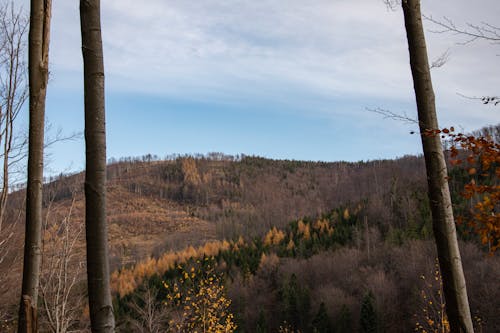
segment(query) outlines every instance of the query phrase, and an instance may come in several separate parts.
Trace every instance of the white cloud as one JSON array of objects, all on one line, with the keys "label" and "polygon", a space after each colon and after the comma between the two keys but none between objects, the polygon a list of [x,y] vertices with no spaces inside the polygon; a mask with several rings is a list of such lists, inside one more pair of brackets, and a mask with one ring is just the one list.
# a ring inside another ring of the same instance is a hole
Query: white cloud
[{"label": "white cloud", "polygon": [[[105,59],[109,91],[130,91],[186,98],[216,100],[223,103],[249,99],[273,100],[279,102],[304,98],[309,102],[316,98],[334,103],[336,99],[353,99],[365,104],[359,107],[374,106],[368,101],[395,101],[413,103],[412,88],[405,35],[401,11],[391,12],[387,10],[381,0],[279,0],[235,0],[179,1],[171,0],[109,0],[101,2]],[[427,32],[430,57],[434,58],[451,47],[451,57],[448,65],[433,72],[435,89],[443,120],[452,122],[455,117],[465,124],[476,126],[495,121],[496,113],[460,98],[457,93],[476,95],[496,94],[499,53],[498,46],[481,43],[465,46],[457,46],[455,36],[440,35]],[[51,63],[57,83],[57,74],[67,78],[67,73],[73,73],[80,81],[81,63],[78,1],[54,1],[53,42],[51,46]],[[446,15],[458,23],[487,21],[495,23],[500,13],[500,3],[496,0],[484,0],[479,3],[465,0],[427,1],[422,2],[424,12],[438,19]],[[318,106],[318,110],[333,110],[328,105]],[[432,24],[425,22],[427,29],[432,29]],[[27,7],[27,0],[17,0],[22,3]],[[471,109],[479,110],[473,115]]]}]

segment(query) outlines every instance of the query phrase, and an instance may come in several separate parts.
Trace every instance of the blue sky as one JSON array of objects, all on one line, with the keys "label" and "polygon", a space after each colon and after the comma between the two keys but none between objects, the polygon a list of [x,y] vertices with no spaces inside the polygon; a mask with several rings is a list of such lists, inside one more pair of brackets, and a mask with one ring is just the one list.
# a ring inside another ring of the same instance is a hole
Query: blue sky
[{"label": "blue sky", "polygon": [[[388,120],[365,109],[379,107],[416,116],[402,11],[388,11],[381,0],[233,0],[182,1],[164,0],[102,0],[101,5],[106,77],[106,96],[108,157],[138,156],[149,153],[164,156],[174,153],[204,153],[216,151],[231,154],[243,153],[278,158],[334,161],[391,158],[421,152],[419,137],[408,133],[416,127]],[[444,67],[432,71],[441,125],[471,130],[500,121],[499,110],[461,97],[457,93],[473,96],[498,95],[499,46],[481,42],[466,46],[458,45],[460,37],[427,32],[430,59],[435,59],[449,48],[450,58]],[[83,130],[83,94],[78,1],[54,1],[50,63],[51,79],[48,92],[47,117],[55,128],[62,128],[68,133]],[[436,18],[450,17],[459,25],[484,21],[495,23],[500,15],[500,1],[484,0],[479,3],[463,0],[426,1],[422,4],[424,12]],[[81,170],[84,166],[84,145],[81,141],[65,142],[52,147],[48,169],[50,173]],[[16,4],[29,8],[28,0],[14,0]],[[430,22],[424,22],[429,31],[434,28]]]}]

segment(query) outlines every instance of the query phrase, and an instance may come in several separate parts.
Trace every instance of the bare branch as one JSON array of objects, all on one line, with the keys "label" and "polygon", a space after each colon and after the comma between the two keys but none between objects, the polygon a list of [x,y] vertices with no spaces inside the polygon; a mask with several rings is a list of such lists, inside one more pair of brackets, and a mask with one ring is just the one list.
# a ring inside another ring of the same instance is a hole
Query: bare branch
[{"label": "bare branch", "polygon": [[27,50],[26,38],[28,27],[28,19],[22,10],[17,9],[13,3],[4,3],[0,5],[0,148],[0,163],[2,166],[2,171],[0,175],[0,233],[2,230],[2,223],[4,218],[8,195],[11,185],[9,177],[13,155],[15,155],[15,148],[17,145],[17,135],[14,135],[14,123],[19,114],[22,107],[27,98],[28,87],[26,76],[27,68],[25,58],[26,48]]},{"label": "bare branch", "polygon": [[456,94],[464,98],[472,100],[478,100],[482,102],[482,103],[486,105],[487,104],[496,106],[500,105],[500,97],[498,96],[480,96],[482,97],[474,96],[469,96],[459,93]]},{"label": "bare branch", "polygon": [[72,220],[72,214],[75,204],[75,195],[74,192],[72,202],[65,217],[55,223],[49,221],[54,219],[49,217],[53,210],[52,205],[55,195],[51,198],[47,209],[44,230],[44,241],[42,249],[44,262],[40,284],[43,306],[43,312],[45,316],[45,324],[50,331],[56,333],[68,332],[66,331],[79,320],[79,312],[82,301],[81,295],[75,293],[75,285],[80,279],[80,266],[77,260],[75,260],[77,243],[83,230],[82,224]]},{"label": "bare branch", "polygon": [[484,40],[494,44],[500,44],[500,27],[494,26],[486,22],[482,22],[478,24],[466,23],[466,27],[459,27],[449,18],[444,16],[442,20],[435,19],[431,16],[421,15],[427,20],[438,26],[440,30],[431,30],[431,32],[443,34],[444,33],[451,33],[465,38],[462,42],[458,42],[459,45],[466,45],[479,40]]},{"label": "bare branch", "polygon": [[430,67],[430,69],[434,69],[439,68],[443,66],[449,61],[450,53],[450,49],[448,49],[444,52],[437,58],[433,61]]},{"label": "bare branch", "polygon": [[366,110],[381,115],[386,119],[390,119],[404,122],[410,124],[418,124],[418,120],[414,118],[412,118],[405,113],[401,114],[399,114],[389,110],[380,108],[379,107],[374,109],[370,108],[366,108]]},{"label": "bare branch", "polygon": [[398,0],[383,0],[383,1],[389,11],[390,10],[395,11],[400,4],[400,1]]}]

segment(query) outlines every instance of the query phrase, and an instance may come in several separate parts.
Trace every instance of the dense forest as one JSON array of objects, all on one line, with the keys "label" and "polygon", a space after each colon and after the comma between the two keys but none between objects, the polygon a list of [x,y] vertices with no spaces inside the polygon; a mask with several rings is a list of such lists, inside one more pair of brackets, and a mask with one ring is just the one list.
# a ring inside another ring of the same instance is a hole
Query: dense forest
[{"label": "dense forest", "polygon": [[[178,285],[179,294],[196,293],[199,281],[210,278],[223,288],[219,293],[229,300],[225,310],[238,332],[273,332],[277,331],[326,332],[366,331],[362,326],[365,321],[380,331],[396,332],[416,329],[418,323],[427,323],[443,311],[436,259],[422,157],[406,156],[399,159],[361,162],[312,162],[272,160],[253,156],[230,156],[214,153],[207,156],[175,156],[162,160],[150,155],[108,161],[109,216],[112,273],[111,282],[118,328],[124,331],[148,331],[148,321],[160,331],[173,324],[184,326],[172,310],[184,304],[186,297],[167,303],[169,292],[165,285]],[[45,260],[52,263],[57,253],[67,251],[68,265],[81,265],[83,209],[82,173],[48,179],[44,192],[47,238]],[[459,229],[465,271],[471,291],[469,297],[476,323],[485,332],[496,332],[500,326],[496,313],[500,297],[496,283],[500,268],[498,256],[488,254],[488,249],[465,223]],[[461,166],[451,167],[449,181],[457,214],[467,214],[471,202],[459,194],[472,176]],[[69,327],[78,328],[87,321],[81,319],[84,278],[74,277],[67,314]],[[9,214],[13,221],[23,197],[22,190],[11,195]],[[56,281],[46,269],[41,278],[50,300],[49,286]],[[14,318],[14,304],[3,304],[5,318]],[[45,328],[50,329],[49,312],[44,312],[40,319]],[[196,271],[196,276],[181,286],[179,279]],[[3,284],[6,294],[16,289],[10,282]],[[73,248],[64,247],[64,242],[68,237],[76,243]],[[484,129],[483,133],[498,133],[498,126]],[[426,304],[426,297],[433,297],[433,305]],[[142,311],[146,303],[151,310],[147,313]],[[61,221],[66,221],[67,229],[61,228]],[[16,261],[12,255],[11,268]],[[428,319],[427,311],[434,311]]]}]

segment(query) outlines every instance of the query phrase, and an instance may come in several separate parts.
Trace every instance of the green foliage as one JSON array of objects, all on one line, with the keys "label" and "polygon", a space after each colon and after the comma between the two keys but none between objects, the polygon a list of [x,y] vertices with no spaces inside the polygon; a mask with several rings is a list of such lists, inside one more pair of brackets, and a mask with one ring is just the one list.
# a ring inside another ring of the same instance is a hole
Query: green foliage
[{"label": "green foliage", "polygon": [[289,279],[284,282],[279,293],[282,305],[283,319],[296,330],[304,331],[307,327],[310,309],[310,298],[308,289],[300,285],[295,274],[292,274]]},{"label": "green foliage", "polygon": [[228,268],[228,272],[231,268],[235,267],[239,268],[244,274],[254,274],[257,270],[259,266],[261,257],[264,252],[264,248],[260,239],[256,239],[248,245],[241,246],[236,250],[232,249],[225,251],[220,252],[218,256],[216,257],[217,261],[224,260]]}]

